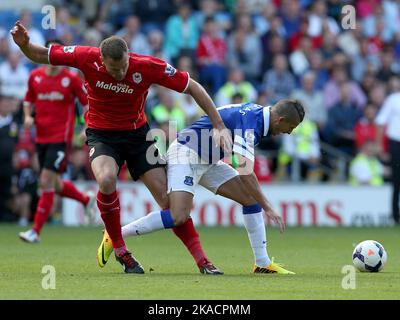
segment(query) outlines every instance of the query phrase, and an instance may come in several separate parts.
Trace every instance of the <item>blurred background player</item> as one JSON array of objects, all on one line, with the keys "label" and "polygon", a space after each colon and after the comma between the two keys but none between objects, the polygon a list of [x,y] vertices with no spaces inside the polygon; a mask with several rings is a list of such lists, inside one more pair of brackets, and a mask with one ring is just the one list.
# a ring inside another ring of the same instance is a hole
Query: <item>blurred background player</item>
[{"label": "blurred background player", "polygon": [[[36,128],[36,149],[38,154],[40,169],[39,185],[41,190],[41,195],[37,206],[32,229],[20,233],[19,237],[24,241],[31,243],[38,242],[40,233],[52,210],[53,206],[55,193],[63,197],[71,198],[80,202],[85,206],[87,215],[92,216],[91,211],[95,203],[94,194],[85,194],[79,191],[71,181],[62,180],[60,176],[65,170],[74,130],[76,97],[85,108],[88,102],[85,89],[79,76],[62,67],[47,65],[35,69],[30,73],[26,95],[24,101],[24,126],[29,129],[34,123]],[[57,40],[46,42],[46,47],[53,44],[62,44]]]},{"label": "blurred background player", "polygon": [[[84,75],[88,92],[89,108],[86,118],[88,128],[86,132],[92,171],[99,185],[97,201],[106,229],[112,240],[116,257],[126,273],[144,273],[143,269],[127,249],[121,234],[119,198],[116,189],[117,178],[121,167],[125,161],[134,180],[140,179],[145,184],[161,207],[165,209],[169,207],[166,191],[166,176],[164,167],[153,140],[148,141],[147,136],[149,129],[144,111],[144,107],[149,87],[153,84],[158,84],[173,90],[190,94],[203,110],[209,115],[215,129],[216,141],[224,148],[231,149],[232,140],[213,102],[202,86],[190,78],[189,74],[178,70],[160,59],[129,53],[127,43],[120,37],[112,36],[102,41],[100,48],[85,46],[66,46],[56,45],[46,48],[30,42],[28,32],[18,20],[11,32],[13,39],[27,57],[36,63],[71,66],[80,69]],[[174,229],[175,234],[182,240],[194,258],[202,273],[221,273],[208,259],[201,246],[199,238],[191,220],[178,228]],[[151,164],[147,156],[150,152],[156,160]]]},{"label": "blurred background player", "polygon": [[[170,208],[166,210],[155,211],[123,227],[122,232],[123,237],[140,235],[163,229],[167,229],[182,224],[189,218],[193,205],[193,199],[196,185],[201,185],[212,192],[235,201],[242,205],[244,222],[255,258],[254,273],[270,273],[293,274],[268,257],[265,224],[262,213],[263,209],[267,217],[277,223],[282,233],[285,228],[282,217],[276,213],[269,202],[263,194],[254,171],[254,148],[264,136],[271,135],[275,136],[284,133],[290,134],[304,119],[304,108],[297,100],[282,100],[271,107],[264,107],[252,103],[228,105],[219,107],[218,111],[232,134],[232,138],[234,142],[233,152],[238,160],[237,170],[221,160],[228,155],[215,146],[215,142],[207,138],[212,127],[209,117],[204,116],[190,126],[179,133],[177,138],[171,145],[166,155],[167,163],[168,192]],[[111,240],[106,232],[97,254],[110,256],[112,249]]]}]

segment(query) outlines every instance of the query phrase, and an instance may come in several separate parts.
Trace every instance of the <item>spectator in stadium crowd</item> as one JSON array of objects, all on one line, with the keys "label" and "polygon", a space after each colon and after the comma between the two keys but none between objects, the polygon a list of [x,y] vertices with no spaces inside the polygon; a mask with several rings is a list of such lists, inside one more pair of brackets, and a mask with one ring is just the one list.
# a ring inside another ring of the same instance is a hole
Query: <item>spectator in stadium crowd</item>
[{"label": "spectator in stadium crowd", "polygon": [[79,39],[77,29],[76,31],[77,25],[73,22],[69,8],[65,6],[62,6],[56,9],[56,29],[49,29],[46,33],[46,39],[61,39],[64,43],[69,44],[75,43]]},{"label": "spectator in stadium crowd", "polygon": [[289,55],[289,60],[290,68],[293,72],[295,76],[299,78],[303,74],[309,69],[309,62],[310,56],[313,51],[313,47],[312,42],[310,37],[305,36],[300,39],[298,48]]},{"label": "spectator in stadium crowd", "polygon": [[322,35],[320,34],[312,36],[309,33],[309,18],[306,16],[302,18],[299,30],[295,33],[288,39],[289,47],[289,52],[293,52],[293,51],[297,50],[300,44],[300,40],[305,37],[309,37],[311,40],[312,47],[315,49],[320,48],[322,44]]},{"label": "spectator in stadium crowd", "polygon": [[14,97],[10,97],[0,92],[0,170],[0,221],[14,221],[15,219],[11,212],[11,195],[12,179],[14,171],[13,164],[13,152],[18,139],[18,126],[13,117],[12,110],[13,101]]},{"label": "spectator in stadium crowd", "polygon": [[250,15],[244,14],[240,14],[237,18],[237,22],[235,27],[228,39],[228,66],[231,68],[238,68],[242,70],[246,79],[254,84],[258,79],[261,74],[262,58],[262,49],[261,42],[257,34],[255,33],[252,21]]},{"label": "spectator in stadium crowd", "polygon": [[360,83],[359,83],[361,90],[365,93],[371,92],[371,91],[375,86],[375,85],[378,80],[377,80],[375,75],[375,71],[370,68],[363,74],[363,77]]},{"label": "spectator in stadium crowd", "polygon": [[341,52],[340,48],[338,46],[337,41],[337,37],[333,34],[329,32],[324,32],[323,35],[322,45],[320,49],[324,63],[325,68],[329,70],[333,69],[332,58],[336,53]]},{"label": "spectator in stadium crowd", "polygon": [[281,0],[280,14],[282,18],[283,25],[285,29],[287,38],[290,38],[299,30],[301,22],[302,16],[302,11],[300,7],[300,0]]},{"label": "spectator in stadium crowd", "polygon": [[274,104],[278,101],[286,97],[290,96],[291,92],[295,89],[295,79],[288,69],[288,65],[286,56],[282,54],[277,54],[273,59],[273,68],[267,71],[264,76],[262,85],[268,96],[268,101],[270,104]]},{"label": "spectator in stadium crowd", "polygon": [[389,150],[391,174],[392,192],[392,204],[391,206],[393,219],[396,224],[400,224],[400,211],[399,204],[400,182],[400,90],[389,95],[385,100],[383,105],[379,111],[375,121],[378,127],[376,140],[380,147],[379,146],[378,154],[382,154],[384,151],[380,143],[382,140],[384,135],[386,134],[389,140]]},{"label": "spectator in stadium crowd", "polygon": [[213,95],[219,90],[226,81],[226,74],[227,74],[225,62],[227,53],[227,47],[224,39],[218,36],[218,26],[213,17],[208,17],[205,21],[203,28],[203,32],[200,38],[196,52],[197,64],[198,62],[200,80],[209,90],[209,92]]},{"label": "spectator in stadium crowd", "polygon": [[185,112],[181,109],[179,105],[176,104],[173,95],[168,91],[160,87],[159,93],[160,103],[152,109],[152,116],[154,120],[158,123],[162,123],[170,121],[176,123],[177,129],[179,131],[185,127],[186,123],[186,117]]},{"label": "spectator in stadium crowd", "polygon": [[[390,48],[390,47],[380,53],[380,57],[381,65],[376,75],[377,79],[383,82],[387,82],[391,77],[396,75],[395,69],[393,48]],[[400,70],[396,70],[397,72]]]},{"label": "spectator in stadium crowd", "polygon": [[361,82],[365,73],[367,72],[368,68],[373,68],[371,69],[376,70],[379,68],[380,62],[379,56],[371,51],[368,39],[361,37],[359,45],[359,52],[352,56],[352,62],[350,66],[351,74],[352,78],[356,81]]},{"label": "spectator in stadium crowd", "polygon": [[291,98],[301,101],[303,105],[307,107],[307,116],[306,118],[314,122],[317,126],[319,131],[322,130],[325,125],[327,118],[327,111],[324,105],[323,95],[322,91],[315,89],[315,83],[316,77],[314,72],[310,71],[302,75],[301,82],[301,88],[295,89],[292,93]]},{"label": "spectator in stadium crowd", "polygon": [[361,116],[361,112],[352,101],[351,96],[351,88],[345,83],[340,86],[340,101],[328,111],[328,119],[325,127],[324,134],[325,139],[331,144],[349,155],[354,155],[355,139],[354,127]]},{"label": "spectator in stadium crowd", "polygon": [[353,28],[352,28],[345,30],[337,35],[337,43],[338,47],[344,54],[350,58],[352,58],[356,55],[360,53],[360,45],[359,40],[362,38],[360,22],[356,22],[354,30]]},{"label": "spectator in stadium crowd", "polygon": [[212,0],[199,0],[199,9],[194,14],[194,18],[196,19],[198,26],[203,26],[208,17],[213,17],[215,22],[217,25],[218,32],[218,36],[225,39],[227,34],[232,28],[232,18],[230,13],[222,10],[223,6],[222,1]]},{"label": "spectator in stadium crowd", "polygon": [[243,97],[240,93],[236,93],[232,98],[232,99],[231,103],[234,104],[239,104],[243,103]]},{"label": "spectator in stadium crowd", "polygon": [[300,161],[300,178],[312,182],[320,181],[321,173],[319,169],[319,165],[321,156],[320,143],[317,124],[306,116],[300,125],[289,135],[282,135],[282,147],[280,152],[278,161],[280,166],[286,167],[286,171],[290,171],[294,170],[293,161],[296,160]]},{"label": "spectator in stadium crowd", "polygon": [[90,171],[90,168],[87,156],[88,151],[86,145],[84,146],[74,146],[71,155],[69,163],[67,167],[66,173],[71,181],[76,181],[80,180],[85,181],[94,179]]},{"label": "spectator in stadium crowd", "polygon": [[178,8],[176,14],[168,18],[165,27],[166,36],[165,37],[165,48],[168,54],[171,58],[174,64],[176,64],[176,60],[180,54],[184,52],[194,56],[195,50],[197,46],[199,38],[199,27],[192,15],[192,9],[190,3],[183,3]]},{"label": "spectator in stadium crowd", "polygon": [[[358,152],[359,150],[360,152],[365,142],[369,140],[377,140],[377,127],[375,123],[375,119],[377,112],[377,108],[373,103],[368,103],[363,111],[363,117],[359,119],[356,124],[354,129],[355,135],[355,141]],[[383,142],[381,140],[381,145]]]},{"label": "spectator in stadium crowd", "polygon": [[6,31],[0,27],[0,64],[6,60],[8,55],[10,51],[9,47],[8,36]]},{"label": "spectator in stadium crowd", "polygon": [[125,20],[124,27],[115,34],[124,39],[128,44],[129,49],[133,52],[139,54],[145,55],[149,55],[151,51],[148,41],[145,35],[140,32],[140,18],[137,16],[128,16]]},{"label": "spectator in stadium crowd", "polygon": [[[198,105],[191,95],[183,95],[176,92],[172,92],[176,105],[180,107],[184,112],[186,116],[186,123],[190,124],[194,121],[200,116],[204,114],[204,112]],[[198,76],[193,57],[188,55],[180,55],[177,62],[177,68],[180,70],[186,71],[190,74],[192,79],[197,80]]]},{"label": "spectator in stadium crowd", "polygon": [[341,89],[344,84],[349,88],[350,92],[350,102],[362,111],[367,101],[365,94],[357,83],[348,79],[348,75],[346,69],[342,67],[339,67],[332,70],[331,78],[326,85],[324,89],[324,104],[327,109],[331,108],[339,102],[341,97]]},{"label": "spectator in stadium crowd", "polygon": [[[285,30],[282,24],[282,20],[280,19],[278,14],[276,5],[272,1],[263,5],[260,12],[253,16],[253,20],[256,33],[261,36],[266,34],[273,29],[272,34],[276,33],[283,36],[285,35]],[[279,18],[279,25],[273,26],[273,22],[275,17]]]},{"label": "spectator in stadium crowd", "polygon": [[322,55],[320,51],[318,50],[314,50],[309,57],[310,67],[309,71],[315,72],[314,73],[316,77],[316,78],[314,82],[314,86],[316,90],[323,90],[326,84],[329,80],[329,74],[326,68],[324,67]]},{"label": "spectator in stadium crowd", "polygon": [[400,77],[396,76],[392,77],[391,77],[387,85],[387,90],[388,94],[394,93],[400,91]]},{"label": "spectator in stadium crowd", "polygon": [[88,28],[84,34],[83,37],[82,41],[83,45],[92,46],[98,46],[103,38],[104,37],[103,33],[100,28],[100,24],[103,23],[99,20],[95,20],[97,21],[93,21],[93,25]]},{"label": "spectator in stadium crowd", "polygon": [[156,29],[151,29],[148,33],[147,37],[149,45],[150,53],[151,56],[154,56],[159,58],[165,61],[171,62],[171,60],[169,56],[164,47],[164,35],[160,30]]},{"label": "spectator in stadium crowd", "polygon": [[257,92],[253,85],[248,81],[246,81],[243,72],[238,68],[234,68],[229,71],[228,82],[223,85],[216,94],[215,98],[217,105],[226,105],[231,103],[233,97],[236,93],[240,93],[243,97],[243,102],[247,102],[254,101],[257,96]]},{"label": "spectator in stadium crowd", "polygon": [[[382,41],[387,42],[391,41],[394,35],[394,31],[398,30],[398,21],[395,22],[385,14],[382,4],[381,2],[374,7],[374,11],[372,15],[368,15],[363,21],[363,30],[366,37],[371,39],[376,37],[381,39]],[[394,22],[395,27],[390,24]],[[394,10],[395,13],[398,10]]]},{"label": "spectator in stadium crowd", "polygon": [[356,4],[356,8],[357,14],[360,18],[364,20],[367,17],[374,14],[374,8],[380,4],[381,0],[358,0]]},{"label": "spectator in stadium crowd", "polygon": [[379,160],[377,156],[378,149],[375,140],[365,140],[361,148],[355,158],[350,162],[349,175],[349,180],[350,184],[355,185],[362,185],[381,186],[384,181],[384,175],[385,171],[384,167]]},{"label": "spectator in stadium crowd", "polygon": [[14,196],[13,201],[13,211],[19,218],[18,225],[22,227],[27,227],[32,218],[34,212],[39,199],[38,192],[38,181],[39,165],[37,161],[37,158],[34,153],[29,148],[25,149],[23,145],[20,145],[21,137],[16,147],[16,151],[14,154],[14,166],[16,171],[13,183],[13,192]]},{"label": "spectator in stadium crowd", "polygon": [[369,103],[370,102],[379,108],[382,106],[385,99],[387,95],[387,91],[386,84],[385,82],[381,82],[377,80],[371,90],[367,93],[368,99]]},{"label": "spectator in stadium crowd", "polygon": [[29,75],[29,70],[24,64],[21,59],[21,54],[18,52],[10,52],[8,56],[6,61],[0,64],[0,92],[4,94],[16,97],[21,100],[23,99],[25,92],[27,88],[27,83]]},{"label": "spectator in stadium crowd", "polygon": [[326,1],[318,0],[313,2],[311,7],[311,11],[309,15],[309,22],[308,35],[312,37],[317,37],[321,36],[324,32],[324,29],[327,28],[325,31],[328,31],[336,36],[340,30],[338,25],[336,21],[331,17],[327,16],[327,10]]},{"label": "spectator in stadium crowd", "polygon": [[[170,16],[174,13],[175,8],[173,0],[136,0],[134,6],[134,11],[140,18],[142,22],[142,28],[144,33],[147,33],[155,29],[157,29],[163,32],[165,31],[165,23]],[[132,1],[128,0],[127,2],[132,6]]]},{"label": "spectator in stadium crowd", "polygon": [[267,70],[272,68],[273,60],[274,57],[279,54],[285,54],[286,52],[286,43],[285,38],[277,34],[271,34],[271,36],[264,34],[261,38],[261,39],[263,50],[262,70]]}]

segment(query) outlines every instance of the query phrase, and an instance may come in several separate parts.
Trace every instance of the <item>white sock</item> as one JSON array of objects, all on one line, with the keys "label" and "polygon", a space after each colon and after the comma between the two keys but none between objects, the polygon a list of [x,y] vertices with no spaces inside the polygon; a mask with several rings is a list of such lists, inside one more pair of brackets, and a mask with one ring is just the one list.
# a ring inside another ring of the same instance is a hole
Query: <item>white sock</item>
[{"label": "white sock", "polygon": [[154,211],[145,216],[134,221],[122,227],[122,237],[124,238],[128,236],[136,236],[145,234],[162,229],[173,228],[173,221],[169,210],[163,210],[161,211]]},{"label": "white sock", "polygon": [[255,265],[262,267],[268,266],[271,262],[267,250],[267,243],[265,226],[262,212],[257,212],[259,213],[243,214],[244,222],[248,235],[253,252],[255,260]]}]

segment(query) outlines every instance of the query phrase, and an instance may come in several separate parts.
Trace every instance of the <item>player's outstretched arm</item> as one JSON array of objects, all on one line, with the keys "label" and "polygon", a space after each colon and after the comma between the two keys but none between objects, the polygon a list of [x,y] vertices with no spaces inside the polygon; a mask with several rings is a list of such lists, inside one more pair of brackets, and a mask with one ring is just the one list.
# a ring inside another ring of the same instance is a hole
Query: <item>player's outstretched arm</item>
[{"label": "player's outstretched arm", "polygon": [[186,94],[190,94],[194,99],[199,106],[204,110],[209,117],[212,124],[214,128],[214,139],[216,140],[220,147],[224,149],[227,154],[230,154],[232,149],[233,144],[232,139],[231,133],[226,127],[221,117],[218,112],[214,103],[209,95],[203,87],[198,83],[190,78],[188,87],[185,92]]},{"label": "player's outstretched arm", "polygon": [[14,41],[20,48],[24,55],[32,61],[39,64],[49,64],[48,55],[48,48],[40,45],[30,43],[30,40],[28,32],[24,26],[18,20],[13,27],[10,32],[12,36]]},{"label": "player's outstretched arm", "polygon": [[235,153],[238,159],[238,165],[237,169],[240,175],[241,180],[245,184],[246,188],[252,196],[260,205],[263,209],[267,217],[271,218],[279,227],[281,233],[285,230],[285,225],[280,215],[277,214],[272,207],[272,206],[262,192],[257,178],[253,170],[254,168],[254,162],[239,154]]}]

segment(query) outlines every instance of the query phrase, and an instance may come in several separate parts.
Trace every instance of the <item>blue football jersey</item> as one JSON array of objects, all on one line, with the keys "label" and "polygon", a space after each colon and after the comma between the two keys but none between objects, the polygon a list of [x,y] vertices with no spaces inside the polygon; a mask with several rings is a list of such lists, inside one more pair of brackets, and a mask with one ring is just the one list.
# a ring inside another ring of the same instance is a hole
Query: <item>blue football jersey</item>
[{"label": "blue football jersey", "polygon": [[[269,126],[270,108],[261,106],[253,103],[247,103],[243,104],[233,104],[222,106],[217,109],[227,129],[231,131],[233,143],[233,152],[240,154],[253,161],[254,161],[254,148],[260,141],[262,137],[268,135]],[[223,150],[218,147],[212,137],[211,130],[213,127],[208,116],[204,115],[190,126],[184,129],[178,133],[177,140],[179,143],[184,144],[197,152],[201,159],[207,163],[214,163],[228,155],[224,155]]]}]

